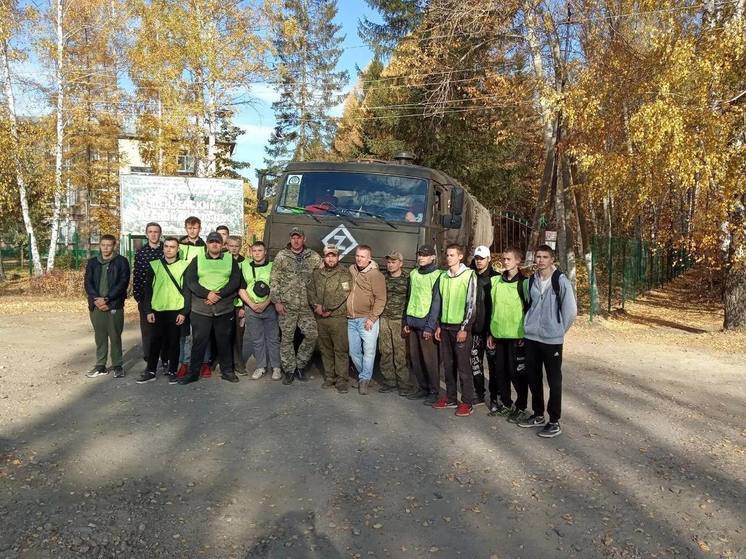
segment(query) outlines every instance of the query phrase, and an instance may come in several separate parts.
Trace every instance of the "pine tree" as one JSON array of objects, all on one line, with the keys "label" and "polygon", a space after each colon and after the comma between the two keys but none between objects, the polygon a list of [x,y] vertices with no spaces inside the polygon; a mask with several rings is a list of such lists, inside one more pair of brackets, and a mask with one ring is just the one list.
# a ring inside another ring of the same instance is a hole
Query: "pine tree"
[{"label": "pine tree", "polygon": [[270,139],[265,161],[271,174],[277,174],[287,161],[323,157],[329,150],[335,128],[335,121],[329,114],[330,110],[343,99],[339,92],[349,77],[346,71],[337,71],[336,67],[342,52],[340,45],[345,38],[339,34],[341,27],[333,22],[337,12],[336,0],[285,0],[275,26],[275,47],[277,55],[280,99],[273,104],[276,121],[276,126]]}]

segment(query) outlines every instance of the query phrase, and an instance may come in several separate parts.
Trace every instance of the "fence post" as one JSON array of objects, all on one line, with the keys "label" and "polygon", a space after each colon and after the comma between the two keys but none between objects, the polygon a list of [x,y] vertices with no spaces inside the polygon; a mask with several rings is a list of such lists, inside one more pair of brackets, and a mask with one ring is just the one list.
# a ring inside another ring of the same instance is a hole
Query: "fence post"
[{"label": "fence post", "polygon": [[594,235],[591,240],[591,266],[589,284],[590,305],[589,306],[589,322],[592,322],[595,310],[596,299],[595,286],[595,268],[596,246],[597,237]]},{"label": "fence post", "polygon": [[613,284],[613,268],[612,245],[612,239],[611,235],[608,236],[607,257],[608,287],[607,302],[607,312],[611,313],[612,302]]}]

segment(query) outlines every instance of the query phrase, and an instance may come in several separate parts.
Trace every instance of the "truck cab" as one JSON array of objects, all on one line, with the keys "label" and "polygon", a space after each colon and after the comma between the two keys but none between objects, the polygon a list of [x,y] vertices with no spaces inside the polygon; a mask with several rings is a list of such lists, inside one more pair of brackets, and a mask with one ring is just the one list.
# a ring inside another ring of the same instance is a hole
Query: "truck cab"
[{"label": "truck cab", "polygon": [[[459,242],[470,252],[476,244],[491,244],[491,221],[487,212],[455,180],[436,170],[411,164],[406,156],[394,161],[358,161],[345,163],[325,162],[291,162],[274,182],[274,192],[270,194],[266,177],[261,177],[258,192],[258,210],[266,215],[264,241],[272,255],[287,245],[289,229],[300,226],[306,234],[306,246],[320,252],[325,244],[337,244],[343,261],[354,262],[354,248],[363,244],[371,246],[374,258],[379,260],[391,251],[402,252],[407,269],[414,267],[417,248],[424,244],[432,244],[441,258],[448,243]],[[475,214],[487,215],[489,234],[475,238],[473,225]]]}]

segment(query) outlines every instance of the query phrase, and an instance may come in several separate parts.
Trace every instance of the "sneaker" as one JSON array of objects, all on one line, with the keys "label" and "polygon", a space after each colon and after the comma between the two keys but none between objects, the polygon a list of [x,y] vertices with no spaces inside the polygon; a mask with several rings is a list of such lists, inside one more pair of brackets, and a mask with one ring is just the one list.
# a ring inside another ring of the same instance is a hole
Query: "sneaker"
[{"label": "sneaker", "polygon": [[385,393],[392,392],[396,390],[397,390],[397,386],[394,384],[383,383],[378,389],[379,394],[380,393]]},{"label": "sneaker", "polygon": [[283,377],[282,372],[280,368],[272,368],[272,372],[271,379],[274,381],[281,380]]},{"label": "sneaker", "polygon": [[194,376],[188,375],[176,381],[180,385],[186,385],[195,382],[199,381],[199,376]]},{"label": "sneaker", "polygon": [[321,386],[322,389],[327,389],[332,387],[335,386],[335,382],[331,380],[324,380]]},{"label": "sneaker", "polygon": [[252,373],[251,378],[253,380],[259,380],[265,373],[265,368],[258,368]]},{"label": "sneaker", "polygon": [[526,421],[530,417],[530,413],[525,410],[520,410],[516,408],[506,419],[510,423],[516,424],[520,422]]},{"label": "sneaker", "polygon": [[141,374],[141,375],[136,381],[137,384],[143,384],[151,382],[156,380],[156,373],[147,371]]},{"label": "sneaker", "polygon": [[186,364],[181,364],[176,374],[176,378],[179,379],[184,378],[188,373],[188,365]]},{"label": "sneaker", "polygon": [[472,403],[472,407],[473,406],[485,405],[485,400],[484,395],[476,395]]},{"label": "sneaker", "polygon": [[406,398],[410,400],[416,400],[423,399],[428,397],[428,393],[426,390],[420,389],[416,389],[415,391],[411,392],[406,395]]},{"label": "sneaker", "polygon": [[282,384],[284,385],[288,385],[292,384],[295,378],[294,370],[290,372],[286,371],[283,374]]},{"label": "sneaker", "polygon": [[428,394],[423,401],[423,405],[427,406],[431,406],[436,403],[439,399],[438,394],[429,394],[428,392]]},{"label": "sneaker", "polygon": [[109,370],[104,366],[95,366],[94,368],[84,374],[88,378],[95,378],[99,376],[103,376],[109,374]]},{"label": "sneaker", "polygon": [[211,366],[207,363],[203,363],[201,366],[200,371],[200,377],[203,378],[211,378],[212,374]]},{"label": "sneaker", "polygon": [[513,411],[513,407],[511,405],[510,407],[503,405],[499,403],[494,411],[491,410],[488,415],[493,417],[498,416],[503,417],[507,417]]},{"label": "sneaker", "polygon": [[367,395],[368,393],[369,381],[367,380],[360,380],[358,384],[358,391],[360,395]]},{"label": "sneaker", "polygon": [[178,384],[180,379],[178,378],[176,374],[169,374],[168,377],[168,383],[169,385],[173,385]]},{"label": "sneaker", "polygon": [[114,378],[123,378],[125,377],[125,373],[122,366],[116,366],[112,368]]},{"label": "sneaker", "polygon": [[233,371],[231,371],[227,373],[221,373],[221,379],[232,383],[236,383],[239,382],[239,379]]},{"label": "sneaker", "polygon": [[242,376],[247,376],[249,375],[248,371],[244,368],[240,369],[237,368],[234,372],[239,375]]},{"label": "sneaker", "polygon": [[339,384],[339,382],[336,386],[338,393],[344,394],[348,393],[349,389],[347,384]]},{"label": "sneaker", "polygon": [[543,415],[531,415],[524,421],[517,423],[518,426],[526,428],[539,427],[543,426],[545,423],[545,419]]},{"label": "sneaker", "polygon": [[439,409],[458,408],[459,404],[455,401],[449,401],[445,398],[440,398],[433,403],[431,407],[435,409]]},{"label": "sneaker", "polygon": [[562,433],[560,426],[558,422],[550,422],[545,425],[543,429],[538,432],[537,435],[544,438],[552,438],[557,436]]},{"label": "sneaker", "polygon": [[473,405],[463,402],[458,405],[455,415],[458,417],[465,417],[469,416],[473,413],[474,409],[473,410]]}]

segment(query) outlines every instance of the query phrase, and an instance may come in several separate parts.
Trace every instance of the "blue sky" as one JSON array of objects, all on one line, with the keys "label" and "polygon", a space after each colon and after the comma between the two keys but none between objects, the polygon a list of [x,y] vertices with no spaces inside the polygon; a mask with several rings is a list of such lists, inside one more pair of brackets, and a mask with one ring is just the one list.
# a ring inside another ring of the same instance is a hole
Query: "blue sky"
[{"label": "blue sky", "polygon": [[[243,170],[243,174],[255,185],[256,181],[255,169],[264,167],[264,148],[274,126],[274,118],[271,105],[277,95],[272,85],[255,85],[251,93],[255,100],[252,106],[244,105],[235,117],[235,124],[244,130],[245,134],[238,138],[234,159],[251,163],[251,168]],[[356,67],[364,68],[372,58],[372,52],[363,44],[357,33],[358,21],[365,16],[376,21],[378,15],[368,7],[364,0],[338,0],[338,12],[337,21],[342,27],[341,33],[345,35],[343,46],[344,50],[337,69],[347,70],[350,76],[350,82],[343,92],[348,91],[357,78]],[[41,67],[33,55],[29,59],[15,64],[14,72],[20,79],[14,84],[18,113],[24,115],[40,115],[50,112],[48,100],[38,88],[25,85],[23,79],[30,79],[47,84],[51,83],[52,77],[50,70]],[[341,105],[333,112],[337,116],[341,115]],[[22,0],[20,5],[26,5],[29,0]],[[127,90],[128,83],[123,85]]]},{"label": "blue sky", "polygon": [[[235,124],[247,132],[238,138],[234,158],[239,161],[245,161],[251,163],[251,168],[242,171],[255,185],[256,179],[255,170],[264,166],[264,148],[275,123],[271,105],[277,94],[272,85],[259,85],[254,87],[253,94],[257,100],[253,107],[245,107],[236,115]],[[347,70],[350,76],[350,82],[344,91],[348,91],[357,78],[356,67],[364,68],[372,58],[372,52],[363,44],[357,33],[358,20],[365,16],[375,20],[376,15],[363,0],[338,0],[338,22],[342,27],[342,33],[346,35],[343,45],[345,49],[337,69]],[[341,113],[341,106],[334,111],[338,117]]]}]

